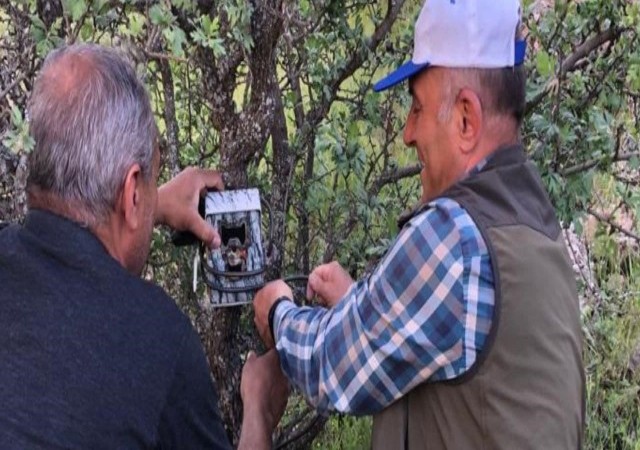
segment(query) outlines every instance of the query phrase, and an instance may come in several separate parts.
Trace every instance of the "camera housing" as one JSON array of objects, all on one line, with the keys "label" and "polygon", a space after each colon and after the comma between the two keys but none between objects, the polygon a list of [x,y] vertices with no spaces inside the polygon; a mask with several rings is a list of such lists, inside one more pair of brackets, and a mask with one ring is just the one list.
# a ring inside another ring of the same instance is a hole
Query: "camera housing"
[{"label": "camera housing", "polygon": [[221,239],[221,246],[217,249],[205,250],[202,263],[204,281],[208,287],[210,307],[229,306],[250,303],[256,290],[264,285],[265,257],[262,242],[262,212],[260,196],[258,189],[241,189],[207,193],[205,199],[204,218],[219,232]]}]

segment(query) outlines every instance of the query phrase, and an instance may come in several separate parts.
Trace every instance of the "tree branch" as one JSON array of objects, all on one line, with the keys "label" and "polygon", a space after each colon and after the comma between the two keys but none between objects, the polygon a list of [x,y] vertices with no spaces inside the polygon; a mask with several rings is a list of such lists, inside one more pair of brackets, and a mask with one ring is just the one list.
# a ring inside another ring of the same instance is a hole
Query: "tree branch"
[{"label": "tree branch", "polygon": [[636,187],[640,186],[640,180],[628,178],[621,175],[614,174],[614,177],[618,182],[623,183],[627,185]]},{"label": "tree branch", "polygon": [[0,94],[0,99],[4,98],[16,85],[26,78],[27,74],[22,73],[24,74],[21,74],[12,81]]},{"label": "tree branch", "polygon": [[324,118],[328,112],[330,106],[334,100],[341,83],[354,73],[363,63],[366,57],[367,53],[373,52],[388,33],[396,19],[406,0],[388,0],[387,5],[387,12],[383,20],[374,31],[367,44],[361,49],[352,52],[351,59],[347,61],[342,70],[338,71],[332,79],[326,81],[324,84],[329,86],[329,96],[321,96],[318,102],[308,115],[308,119],[309,127],[306,128],[306,134],[301,142],[306,142],[309,136],[314,136],[311,132]]},{"label": "tree branch", "polygon": [[173,83],[173,79],[170,66],[167,60],[159,60],[158,63],[160,71],[163,89],[164,99],[164,109],[163,113],[166,127],[167,145],[166,159],[171,177],[177,175],[180,170],[179,164],[178,151],[179,144],[178,127],[175,108],[175,95]]},{"label": "tree branch", "polygon": [[144,52],[149,59],[153,59],[159,61],[174,61],[187,64],[190,61],[186,58],[164,53],[149,51],[145,49]]},{"label": "tree branch", "polygon": [[600,221],[610,226],[617,231],[631,238],[640,243],[640,235],[628,230],[617,224],[610,218],[594,210],[592,207],[587,208],[587,212],[593,216]]},{"label": "tree branch", "polygon": [[[605,158],[595,159],[589,160],[585,162],[574,165],[560,171],[561,176],[570,176],[590,169],[597,166],[605,160]],[[631,153],[626,153],[613,158],[610,162],[616,162],[627,161],[634,157],[640,157],[640,152],[629,152]]]},{"label": "tree branch", "polygon": [[[282,442],[278,442],[275,448],[277,450],[284,449],[290,446],[293,448],[299,448],[309,443],[309,437],[314,438],[317,434],[317,432],[321,430],[327,420],[327,418],[314,413],[312,417],[302,428]],[[295,423],[290,429],[292,431],[301,425],[299,423]],[[304,421],[304,417],[302,417],[299,421],[300,422]],[[314,433],[311,433],[313,429],[318,430]],[[296,442],[301,441],[303,442]]]},{"label": "tree branch", "polygon": [[545,88],[527,103],[525,109],[525,114],[527,114],[539,104],[548,94],[557,79],[562,79],[569,72],[573,71],[579,61],[604,44],[610,42],[615,42],[625,29],[614,26],[611,27],[595,35],[585,41],[581,44],[569,55],[561,62],[558,74],[558,78],[550,81]]},{"label": "tree branch", "polygon": [[421,164],[415,164],[417,165],[403,167],[392,171],[388,171],[384,173],[373,182],[372,187],[372,191],[379,192],[381,188],[389,184],[394,183],[402,179],[410,177],[417,175],[421,172],[422,168]]},{"label": "tree branch", "polygon": [[582,44],[577,47],[572,54],[571,54],[561,63],[561,74],[564,75],[573,69],[579,60],[589,55],[594,50],[608,42],[615,41],[625,29],[614,26],[612,26],[606,30],[599,33],[588,39]]}]

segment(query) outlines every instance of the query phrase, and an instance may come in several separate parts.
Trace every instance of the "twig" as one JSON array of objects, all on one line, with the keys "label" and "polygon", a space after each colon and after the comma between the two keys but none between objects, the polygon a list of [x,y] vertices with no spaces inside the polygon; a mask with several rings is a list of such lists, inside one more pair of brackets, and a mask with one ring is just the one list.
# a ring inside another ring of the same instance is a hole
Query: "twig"
[{"label": "twig", "polygon": [[162,53],[144,50],[145,55],[150,59],[174,61],[182,63],[188,64],[189,60],[186,58],[181,57],[169,54]]},{"label": "twig", "polygon": [[373,53],[380,43],[388,33],[395,22],[406,0],[388,0],[386,14],[384,18],[377,27],[363,48],[353,49],[351,58],[343,65],[341,70],[337,71],[332,79],[325,82],[330,94],[329,96],[320,96],[314,106],[307,115],[307,122],[309,125],[302,134],[299,141],[304,143],[309,142],[315,137],[315,128],[326,116],[342,82],[354,73],[364,62],[366,53]]},{"label": "twig", "polygon": [[[588,170],[594,167],[603,162],[604,158],[595,159],[589,160],[585,162],[571,166],[561,171],[560,174],[564,176],[570,176],[580,172]],[[610,162],[616,162],[627,161],[634,157],[640,157],[640,152],[632,152],[620,155],[619,155]]]},{"label": "twig", "polygon": [[580,260],[578,250],[575,249],[574,245],[571,241],[571,237],[568,230],[564,230],[565,241],[573,257],[573,260],[578,268],[579,273],[587,288],[599,302],[602,297],[601,292],[597,288],[595,281],[595,277],[592,276],[589,259],[587,254],[586,261],[583,263],[588,267],[584,268]]},{"label": "twig", "polygon": [[574,52],[563,61],[561,67],[561,73],[565,74],[573,69],[577,62],[588,55],[594,50],[607,42],[612,41],[618,38],[625,29],[613,26],[606,30],[592,37],[576,48]]},{"label": "twig", "polygon": [[394,183],[402,179],[417,175],[419,174],[422,169],[422,165],[417,164],[416,165],[399,168],[396,170],[383,173],[373,184],[376,190],[378,190],[387,184]]},{"label": "twig", "polygon": [[606,223],[614,229],[623,234],[635,240],[640,243],[640,235],[628,230],[617,224],[609,217],[607,217],[591,208],[592,207],[588,207],[587,212],[602,222]]},{"label": "twig", "polygon": [[168,152],[166,155],[170,173],[172,177],[178,174],[180,169],[179,164],[179,158],[178,151],[179,145],[178,126],[176,117],[175,102],[175,93],[173,85],[173,78],[169,62],[165,60],[158,61],[164,97],[164,115],[166,130]]},{"label": "twig", "polygon": [[0,93],[0,98],[4,98],[6,94],[7,94],[19,83],[26,78],[26,74],[22,73],[24,74],[21,74],[11,83]]},{"label": "twig", "polygon": [[296,441],[302,437],[321,422],[327,420],[322,416],[316,414],[314,418],[303,428],[295,434],[287,439],[283,442],[278,444],[275,448],[277,450],[283,449],[288,445]]},{"label": "twig", "polygon": [[81,29],[84,24],[84,22],[86,19],[91,7],[89,3],[86,9],[76,23],[72,34],[71,35],[71,40],[68,44],[74,44],[78,37]]},{"label": "twig", "polygon": [[615,174],[613,175],[616,180],[617,181],[626,184],[630,186],[634,186],[635,187],[640,186],[640,180],[630,179],[623,176],[621,175]]}]

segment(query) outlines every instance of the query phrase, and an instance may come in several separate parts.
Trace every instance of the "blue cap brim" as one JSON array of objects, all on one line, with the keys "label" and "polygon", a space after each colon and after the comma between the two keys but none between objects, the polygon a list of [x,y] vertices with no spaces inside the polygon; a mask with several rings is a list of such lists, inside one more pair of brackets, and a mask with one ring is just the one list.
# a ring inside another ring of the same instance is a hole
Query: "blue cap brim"
[{"label": "blue cap brim", "polygon": [[401,66],[396,70],[383,79],[376,83],[373,88],[375,92],[380,92],[398,84],[416,74],[431,64],[428,63],[416,64],[410,61]]},{"label": "blue cap brim", "polygon": [[515,60],[514,62],[516,66],[519,65],[523,64],[525,59],[526,53],[526,40],[519,40],[521,41],[516,41],[515,46]]},{"label": "blue cap brim", "polygon": [[[430,65],[430,63],[416,64],[411,61],[408,61],[386,77],[374,84],[373,88],[375,92],[379,92],[394,86],[418,73]],[[520,65],[524,62],[526,54],[526,40],[515,41],[515,55],[514,62],[515,66]]]}]

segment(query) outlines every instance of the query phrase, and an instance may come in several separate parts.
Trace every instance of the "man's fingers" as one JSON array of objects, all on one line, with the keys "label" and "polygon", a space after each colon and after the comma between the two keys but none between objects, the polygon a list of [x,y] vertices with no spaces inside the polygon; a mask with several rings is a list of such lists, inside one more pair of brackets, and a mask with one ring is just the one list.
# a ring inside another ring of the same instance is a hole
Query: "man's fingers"
[{"label": "man's fingers", "polygon": [[196,220],[194,217],[194,222],[190,228],[197,238],[206,244],[210,248],[216,248],[220,247],[221,241],[220,237],[217,231],[206,221],[198,216]]},{"label": "man's fingers", "polygon": [[320,266],[312,272],[309,276],[308,284],[307,289],[307,296],[310,300],[313,295],[316,295],[322,305],[326,304],[327,285],[323,275],[324,270],[323,266]]},{"label": "man's fingers", "polygon": [[311,271],[309,275],[309,280],[307,283],[307,299],[311,300],[315,294],[320,297],[324,296],[325,287],[325,283],[329,276],[329,264],[322,264]]},{"label": "man's fingers", "polygon": [[315,291],[314,286],[317,282],[315,273],[312,272],[309,276],[308,278],[306,290],[306,296],[307,300],[311,300],[315,295]]},{"label": "man's fingers", "polygon": [[204,186],[209,189],[213,188],[220,191],[224,190],[225,186],[220,173],[214,170],[201,169],[199,172],[200,179]]},{"label": "man's fingers", "polygon": [[311,273],[309,277],[307,288],[307,299],[310,300],[315,296],[319,305],[327,307],[328,303],[325,298],[326,286],[324,280],[314,273]]}]

